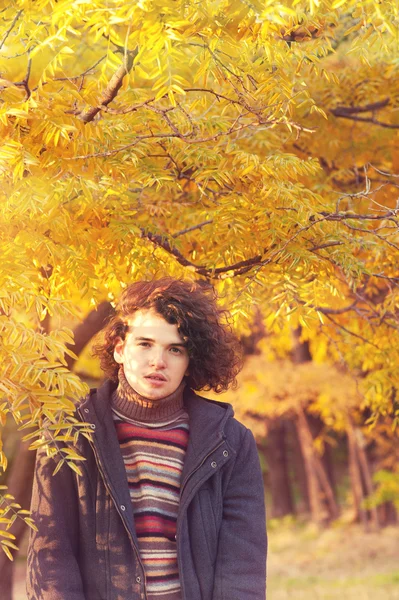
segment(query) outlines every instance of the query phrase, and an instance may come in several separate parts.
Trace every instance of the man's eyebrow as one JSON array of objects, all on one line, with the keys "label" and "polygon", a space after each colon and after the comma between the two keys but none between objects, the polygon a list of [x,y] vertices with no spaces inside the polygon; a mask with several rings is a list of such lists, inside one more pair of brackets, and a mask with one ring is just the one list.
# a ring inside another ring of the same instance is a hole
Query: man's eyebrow
[{"label": "man's eyebrow", "polygon": [[[134,339],[137,341],[143,341],[154,342],[155,340],[153,338],[149,337],[140,336],[136,336]],[[172,342],[167,345],[172,346],[177,346],[186,347],[187,345],[186,343],[182,342]]]}]

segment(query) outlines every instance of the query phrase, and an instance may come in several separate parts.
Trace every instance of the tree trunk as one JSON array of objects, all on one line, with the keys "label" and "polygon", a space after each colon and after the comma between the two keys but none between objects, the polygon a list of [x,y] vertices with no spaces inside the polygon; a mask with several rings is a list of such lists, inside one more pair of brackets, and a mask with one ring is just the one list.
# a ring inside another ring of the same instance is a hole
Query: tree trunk
[{"label": "tree trunk", "polygon": [[366,531],[371,523],[376,530],[380,527],[378,511],[376,507],[367,510],[362,507],[362,502],[373,493],[373,485],[371,472],[361,431],[355,427],[349,414],[347,420],[347,432],[349,451],[351,482],[355,508],[357,518],[364,524]]},{"label": "tree trunk", "polygon": [[290,433],[291,447],[290,460],[295,472],[295,481],[298,486],[299,496],[298,502],[296,502],[296,512],[300,514],[309,514],[311,513],[305,465],[304,457],[298,435],[298,429],[296,424],[292,420],[288,425],[290,426]]},{"label": "tree trunk", "polygon": [[[308,489],[309,500],[312,519],[318,523],[325,523],[339,516],[339,509],[335,497],[334,491],[321,459],[318,455],[314,447],[313,437],[303,406],[298,406],[297,412],[296,426],[304,460]],[[311,355],[308,342],[300,342],[300,327],[293,332],[294,345],[292,353],[293,361],[297,364],[302,364],[311,360]]]},{"label": "tree trunk", "polygon": [[[324,450],[323,455],[320,457],[330,485],[333,491],[335,497],[336,493],[335,476],[334,472],[331,448],[330,444],[324,444]],[[325,426],[320,417],[313,415],[307,415],[309,426],[313,438],[316,438],[321,435]]]},{"label": "tree trunk", "polygon": [[392,502],[386,502],[378,507],[377,512],[380,525],[384,527],[390,525],[397,525],[398,521],[398,515],[395,507]]},{"label": "tree trunk", "polygon": [[361,522],[367,531],[368,525],[368,520],[366,512],[362,505],[364,498],[362,479],[360,467],[357,454],[357,444],[352,424],[348,421],[347,430],[349,462],[349,468],[352,491],[355,513],[355,519]]},{"label": "tree trunk", "polygon": [[297,416],[297,426],[298,436],[303,456],[306,475],[311,515],[312,520],[318,523],[322,524],[328,521],[328,516],[320,493],[319,484],[314,463],[314,453],[313,440],[309,432],[305,414],[303,410],[299,409]]},{"label": "tree trunk", "polygon": [[[91,339],[103,328],[108,318],[113,315],[114,311],[112,306],[109,302],[105,301],[100,303],[97,308],[89,313],[82,322],[74,330],[74,344],[68,347],[78,356]],[[65,358],[69,369],[70,367],[71,370],[76,360],[70,356],[68,354]]]},{"label": "tree trunk", "polygon": [[[360,429],[354,428],[356,443],[357,455],[362,475],[362,479],[366,496],[372,495],[374,489],[371,472],[362,435]],[[370,508],[371,522],[377,530],[380,526],[377,508],[375,507]]]},{"label": "tree trunk", "polygon": [[286,425],[283,419],[267,420],[267,426],[268,432],[264,451],[269,471],[269,484],[271,493],[272,503],[269,515],[273,518],[279,518],[294,513],[294,509],[288,465],[286,442]]}]

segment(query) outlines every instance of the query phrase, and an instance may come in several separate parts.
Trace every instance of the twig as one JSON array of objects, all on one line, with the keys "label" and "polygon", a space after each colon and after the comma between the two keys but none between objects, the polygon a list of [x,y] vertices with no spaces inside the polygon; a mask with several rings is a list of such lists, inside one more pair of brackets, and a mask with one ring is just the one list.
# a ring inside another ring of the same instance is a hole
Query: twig
[{"label": "twig", "polygon": [[301,300],[297,299],[298,303],[304,306],[309,307],[318,312],[327,316],[330,315],[340,315],[350,311],[354,310],[357,303],[357,300],[347,306],[340,309],[335,309],[331,308],[312,305],[305,302]]},{"label": "twig", "polygon": [[[256,126],[259,124],[252,122],[247,124],[243,124],[237,127],[232,126],[230,129],[224,132],[219,132],[209,137],[197,139],[190,139],[189,134],[177,133],[167,133],[151,134],[136,136],[134,141],[119,148],[113,150],[85,155],[81,155],[70,157],[65,157],[65,160],[73,160],[100,157],[106,157],[114,155],[120,152],[131,148],[137,145],[141,141],[149,139],[161,139],[176,138],[184,140],[188,144],[198,144],[213,141],[223,136],[229,135],[250,127]],[[272,126],[274,122],[270,122],[270,126]]]},{"label": "twig", "polygon": [[20,87],[24,87],[26,94],[26,100],[30,98],[31,94],[31,91],[29,87],[29,80],[31,71],[32,61],[29,55],[28,60],[27,72],[25,78],[21,82],[17,82],[13,85]]},{"label": "twig", "polygon": [[368,340],[362,336],[352,331],[351,331],[341,324],[336,322],[329,314],[326,314],[326,316],[334,325],[340,329],[341,329],[350,335],[355,337],[359,339],[365,343],[372,345],[374,347],[379,350],[378,346],[369,340]]},{"label": "twig", "polygon": [[[396,219],[397,215],[397,209],[387,211],[384,215],[357,214],[352,212],[340,212],[330,213],[326,211],[322,211],[317,214],[324,216],[326,220],[333,221],[342,221],[351,219],[354,220],[389,220],[397,223]],[[314,215],[311,215],[310,220],[314,220]]]},{"label": "twig", "polygon": [[[380,170],[376,167],[373,164],[369,163],[369,166],[375,170],[375,171],[384,176],[388,177],[399,178],[399,174],[395,174],[387,172]],[[389,183],[388,181],[387,183]]]},{"label": "twig", "polygon": [[105,59],[107,55],[104,55],[90,67],[87,69],[82,73],[78,75],[67,77],[58,77],[53,79],[52,81],[71,81],[85,77],[88,74]]},{"label": "twig", "polygon": [[8,37],[12,31],[19,18],[23,12],[23,10],[19,10],[21,11],[18,11],[13,20],[9,28],[5,33],[0,43],[0,50],[1,50]]},{"label": "twig", "polygon": [[193,231],[197,229],[202,229],[205,225],[212,224],[213,220],[211,218],[210,220],[204,221],[202,223],[189,227],[178,232],[172,235],[172,238],[176,238],[189,232]]},{"label": "twig", "polygon": [[316,252],[319,250],[330,247],[342,245],[344,243],[342,242],[334,241],[336,242],[330,242],[316,246],[314,246],[311,248],[310,249],[311,252]]},{"label": "twig", "polygon": [[212,51],[208,45],[209,44],[202,43],[204,44],[196,43],[192,43],[188,44],[191,46],[195,46],[200,47],[208,51],[211,55],[215,61],[217,63],[225,70],[231,75],[239,81],[245,91],[249,92],[249,91],[244,85],[242,78],[233,71],[222,62],[218,57],[215,52]]},{"label": "twig", "polygon": [[[271,104],[263,105],[255,108],[243,103],[242,101],[234,99],[207,88],[182,88],[185,93],[196,92],[208,93],[214,96],[216,100],[226,100],[228,103],[240,106],[244,106],[250,113],[259,116],[263,112],[281,104],[281,102],[275,102]],[[122,115],[137,111],[141,108],[155,102],[155,95],[147,100],[137,105],[124,109],[116,109],[101,107],[101,109],[116,115]],[[157,100],[160,100],[167,97],[167,92],[166,94]],[[168,109],[173,111],[174,109]]]}]

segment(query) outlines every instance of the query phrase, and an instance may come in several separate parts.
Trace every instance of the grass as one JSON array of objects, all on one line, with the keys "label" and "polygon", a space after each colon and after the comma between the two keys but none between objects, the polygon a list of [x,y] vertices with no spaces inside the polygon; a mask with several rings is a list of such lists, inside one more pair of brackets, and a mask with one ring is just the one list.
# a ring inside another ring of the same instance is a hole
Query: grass
[{"label": "grass", "polygon": [[399,600],[399,528],[391,527],[378,531],[365,532],[361,526],[338,522],[328,529],[321,530],[310,524],[302,524],[290,519],[269,522],[268,595],[269,600]]},{"label": "grass", "polygon": [[[348,524],[343,521],[337,522],[329,529],[321,530],[310,524],[299,523],[290,518],[276,521],[269,521],[268,594],[268,600],[399,600],[399,527],[390,527],[377,532],[365,533],[361,526]],[[14,600],[26,600],[25,587],[25,566],[22,560],[18,560]]]}]

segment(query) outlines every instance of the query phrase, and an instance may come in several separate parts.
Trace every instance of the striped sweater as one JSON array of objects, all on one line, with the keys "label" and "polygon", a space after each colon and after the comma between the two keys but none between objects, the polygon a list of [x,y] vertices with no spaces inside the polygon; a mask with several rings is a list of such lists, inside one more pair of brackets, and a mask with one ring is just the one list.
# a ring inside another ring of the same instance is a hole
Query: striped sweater
[{"label": "striped sweater", "polygon": [[[133,507],[135,525],[141,559],[145,570],[147,596],[148,600],[181,600],[180,584],[178,570],[176,540],[176,525],[179,503],[181,476],[189,436],[188,415],[183,409],[182,400],[183,386],[168,398],[157,402],[162,402],[161,411],[159,405],[147,406],[145,411],[139,397],[134,400],[134,405],[124,406],[122,401],[127,399],[121,384],[113,400],[114,423],[126,470],[129,489]],[[158,418],[154,418],[151,408],[158,412]],[[134,418],[139,410],[141,419]]]}]

